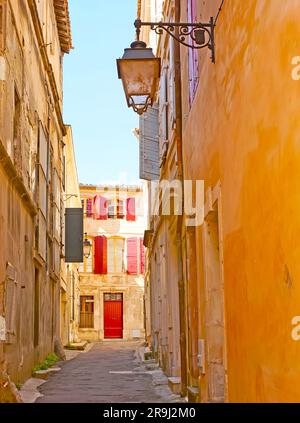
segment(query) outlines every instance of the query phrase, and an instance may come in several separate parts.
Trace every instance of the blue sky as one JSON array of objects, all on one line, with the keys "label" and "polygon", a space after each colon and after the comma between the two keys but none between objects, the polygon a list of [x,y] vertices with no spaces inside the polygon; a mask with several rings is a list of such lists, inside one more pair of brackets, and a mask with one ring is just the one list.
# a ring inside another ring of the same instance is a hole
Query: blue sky
[{"label": "blue sky", "polygon": [[131,131],[139,125],[137,115],[127,107],[121,81],[117,78],[116,59],[122,56],[124,48],[129,46],[135,35],[133,23],[136,17],[137,0],[118,0],[114,1],[96,0],[69,0],[74,49],[64,59],[64,122],[72,125],[79,178],[80,182],[96,184],[110,182],[132,183],[138,181],[138,141]]}]

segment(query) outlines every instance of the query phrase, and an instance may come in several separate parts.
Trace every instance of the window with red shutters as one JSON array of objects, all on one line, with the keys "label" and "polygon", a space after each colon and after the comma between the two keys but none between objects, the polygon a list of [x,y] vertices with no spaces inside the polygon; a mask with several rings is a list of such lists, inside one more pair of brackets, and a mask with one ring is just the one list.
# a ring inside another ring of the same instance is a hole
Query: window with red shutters
[{"label": "window with red shutters", "polygon": [[140,274],[144,274],[145,270],[145,249],[143,243],[143,238],[140,238]]},{"label": "window with red shutters", "polygon": [[128,238],[127,241],[127,273],[132,275],[136,275],[137,273],[137,246],[138,238]]},{"label": "window with red shutters", "polygon": [[99,236],[95,238],[94,243],[94,273],[97,274],[107,274],[107,238],[104,236]]},{"label": "window with red shutters", "polygon": [[108,202],[106,198],[98,195],[94,197],[94,215],[95,219],[100,220],[107,220],[108,216]]},{"label": "window with red shutters", "polygon": [[[197,49],[192,49],[188,49],[189,67],[189,94],[190,106],[191,106],[195,96],[199,81],[199,54]],[[197,11],[196,0],[188,0],[187,5],[188,3],[188,21],[193,23],[197,22]]]},{"label": "window with red shutters", "polygon": [[129,221],[135,221],[136,219],[136,213],[135,198],[127,198],[126,203],[126,220]]},{"label": "window with red shutters", "polygon": [[86,200],[86,217],[90,218],[91,217],[93,216],[93,200],[90,198]]}]

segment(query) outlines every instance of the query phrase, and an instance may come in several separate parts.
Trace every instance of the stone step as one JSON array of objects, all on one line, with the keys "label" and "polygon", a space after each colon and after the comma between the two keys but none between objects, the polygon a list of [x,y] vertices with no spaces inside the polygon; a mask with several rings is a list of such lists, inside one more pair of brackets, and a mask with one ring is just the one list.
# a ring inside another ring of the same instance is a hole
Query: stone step
[{"label": "stone step", "polygon": [[84,351],[89,342],[85,341],[82,341],[84,342],[74,343],[69,344],[63,348],[70,350],[75,350]]},{"label": "stone step", "polygon": [[145,368],[146,366],[146,369],[150,371],[153,370],[159,369],[159,364],[155,362],[156,363],[146,364]]},{"label": "stone step", "polygon": [[170,388],[174,394],[178,394],[179,395],[181,391],[181,378],[179,377],[169,377],[168,380],[168,384]]},{"label": "stone step", "polygon": [[33,373],[33,377],[36,378],[40,379],[47,380],[50,374],[53,373],[59,372],[62,369],[58,367],[53,367],[46,370],[42,370],[36,371]]}]

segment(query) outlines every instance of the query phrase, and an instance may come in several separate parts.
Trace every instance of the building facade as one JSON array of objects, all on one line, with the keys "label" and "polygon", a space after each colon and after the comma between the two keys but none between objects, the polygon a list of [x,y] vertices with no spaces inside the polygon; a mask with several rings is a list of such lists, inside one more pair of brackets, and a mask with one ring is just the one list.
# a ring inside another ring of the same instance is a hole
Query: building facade
[{"label": "building facade", "polygon": [[[159,37],[146,27],[142,31],[142,37],[153,49],[162,61],[160,82],[156,104],[143,115],[140,120],[140,178],[148,180],[149,194],[149,210],[148,229],[145,234],[144,242],[147,247],[146,284],[146,317],[147,339],[150,343],[154,354],[168,378],[170,387],[176,392],[181,392],[182,382],[181,374],[186,351],[186,335],[184,323],[185,303],[186,299],[183,281],[183,259],[182,255],[185,236],[182,226],[182,215],[174,213],[174,197],[172,191],[182,179],[182,155],[180,145],[180,129],[178,117],[178,94],[175,89],[176,73],[175,63],[177,47],[173,39],[163,35]],[[174,2],[153,1],[140,1],[138,13],[143,21],[157,21],[174,19]],[[166,190],[162,189],[159,193],[152,183],[159,182],[166,185]],[[182,199],[178,199],[177,206],[182,207]],[[148,163],[151,158],[151,171]],[[152,162],[156,160],[156,167]],[[171,196],[173,200],[169,202]]]},{"label": "building facade", "polygon": [[85,257],[80,269],[80,314],[79,337],[83,340],[89,340],[122,339],[127,340],[144,338],[144,257],[143,234],[145,228],[144,205],[144,192],[142,187],[105,186],[80,185],[82,205],[84,209],[84,231],[91,244],[91,252],[89,257]]},{"label": "building facade", "polygon": [[[68,53],[72,46],[68,8],[68,2],[59,0],[30,0],[26,1],[0,0],[0,243],[0,380],[8,374],[15,383],[21,383],[31,375],[33,367],[54,349],[55,342],[59,341],[59,309],[63,206],[64,145],[63,141],[66,131],[62,117],[62,61],[64,53]],[[0,382],[1,400],[6,399]]]},{"label": "building facade", "polygon": [[[61,262],[60,295],[60,334],[62,345],[65,346],[79,341],[78,335],[80,314],[79,311],[80,299],[79,276],[79,269],[80,263],[66,263],[66,258],[64,252],[64,248],[66,244],[66,239],[63,246],[63,252]],[[80,193],[73,139],[71,126],[66,126],[66,136],[64,137],[65,151],[64,159],[66,172],[65,171],[64,202],[64,209],[76,208],[80,209],[82,206],[80,197]],[[65,226],[62,231],[65,232]]]},{"label": "building facade", "polygon": [[[177,132],[178,156],[175,162],[179,164],[182,155],[182,180],[204,181],[204,223],[190,228],[186,223],[188,216],[184,214],[179,231],[182,241],[178,257],[183,257],[176,277],[172,279],[172,289],[163,296],[163,286],[171,283],[167,264],[158,256],[156,244],[164,223],[167,219],[161,216],[150,219],[145,238],[149,268],[146,283],[149,288],[151,319],[151,344],[168,376],[172,366],[171,355],[162,353],[172,345],[172,337],[167,341],[164,319],[158,320],[159,303],[164,302],[179,319],[181,361],[176,371],[180,376],[181,392],[192,400],[207,402],[298,402],[300,397],[298,384],[299,364],[296,359],[300,345],[292,336],[292,319],[299,314],[299,288],[296,282],[299,276],[297,232],[299,228],[299,198],[296,181],[299,173],[299,81],[298,69],[300,29],[298,23],[299,7],[298,1],[288,0],[283,10],[278,1],[196,0],[166,0],[161,3],[162,13],[156,14],[156,2],[141,0],[138,4],[142,20],[161,20],[179,22],[207,22],[214,16],[215,32],[216,64],[211,63],[209,49],[193,50],[172,42],[165,33],[153,41],[147,28],[143,29],[142,38],[154,46],[162,60],[162,74],[157,100],[159,111],[159,147],[166,140],[169,151],[159,150],[158,163],[164,158],[157,178],[166,178],[172,167],[172,122],[173,110],[170,78],[174,68],[175,111],[175,128]],[[157,242],[163,256],[170,243],[163,239]],[[184,314],[173,300],[172,296],[179,296],[179,302],[184,308]],[[163,271],[166,276],[161,288],[156,290]],[[166,72],[168,89],[162,89]]]}]

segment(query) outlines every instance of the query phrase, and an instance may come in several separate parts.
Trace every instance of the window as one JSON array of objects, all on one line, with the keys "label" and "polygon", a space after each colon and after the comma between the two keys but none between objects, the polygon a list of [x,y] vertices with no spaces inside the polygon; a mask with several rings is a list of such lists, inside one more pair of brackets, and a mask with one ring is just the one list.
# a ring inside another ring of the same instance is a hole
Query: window
[{"label": "window", "polygon": [[46,241],[47,223],[46,225],[47,217],[47,211],[48,185],[47,181],[48,177],[48,165],[49,145],[46,134],[41,123],[40,122],[39,129],[38,152],[38,203],[39,207],[38,222],[38,229],[37,231],[38,241],[36,244],[38,248],[39,253],[43,259],[46,259],[46,247],[47,239]]},{"label": "window", "polygon": [[65,192],[66,186],[66,158],[67,157],[63,156],[62,165],[62,183],[63,189]]},{"label": "window", "polygon": [[14,97],[14,120],[13,125],[14,123],[13,132],[13,148],[14,148],[13,152],[14,162],[16,166],[20,169],[21,169],[22,162],[21,151],[21,102],[20,98],[16,89],[15,88]]},{"label": "window", "polygon": [[121,293],[105,293],[104,296],[104,301],[122,301],[123,299],[123,294]]},{"label": "window", "polygon": [[125,215],[124,205],[124,201],[119,199],[117,199],[117,218],[119,219],[123,219]]},{"label": "window", "polygon": [[93,200],[92,198],[88,198],[86,201],[86,211],[85,209],[86,217],[88,217],[89,218],[93,216]]},{"label": "window", "polygon": [[94,296],[81,296],[80,299],[80,328],[94,328]]},{"label": "window", "polygon": [[[198,85],[199,79],[199,61],[198,50],[189,48],[188,50],[189,76],[189,94],[190,106],[191,106],[195,96]],[[193,23],[197,22],[197,13],[196,0],[188,0],[188,21]]]},{"label": "window", "polygon": [[109,200],[108,203],[108,217],[109,219],[113,219],[116,218],[116,214],[115,211],[116,207],[115,202],[114,200]]},{"label": "window", "polygon": [[3,3],[3,1],[0,1],[0,51],[3,51],[5,48],[5,18],[6,20],[5,6]]},{"label": "window", "polygon": [[112,238],[108,239],[108,248],[107,267],[108,273],[122,273],[124,270],[124,263],[123,259],[124,255],[124,239],[120,238]]}]

